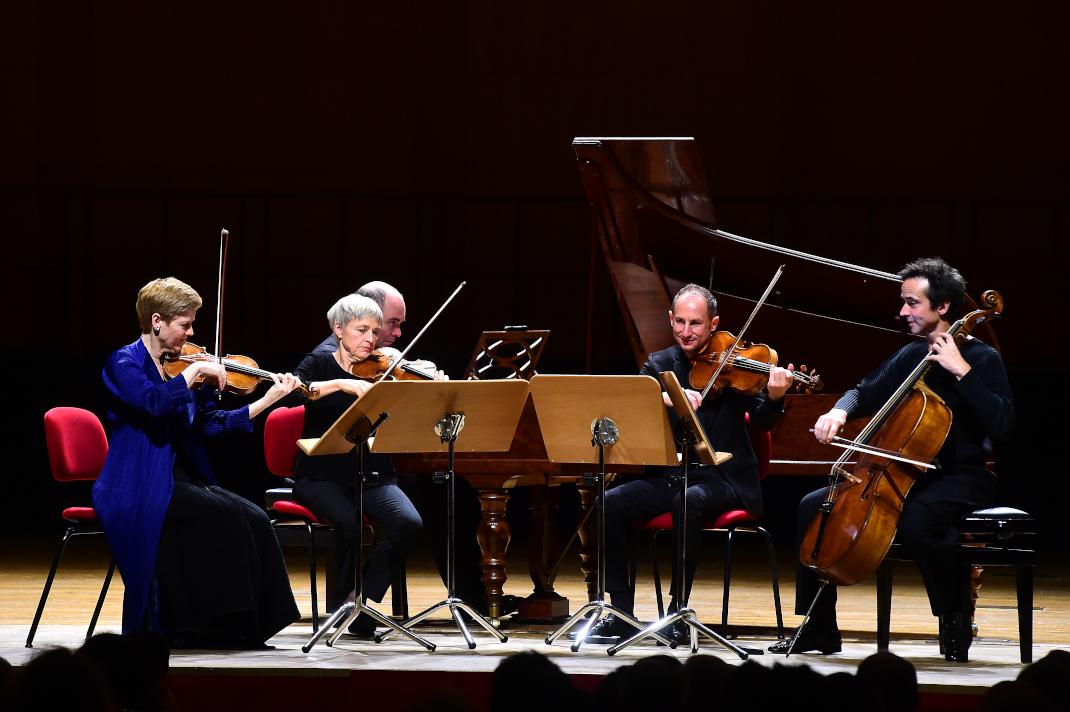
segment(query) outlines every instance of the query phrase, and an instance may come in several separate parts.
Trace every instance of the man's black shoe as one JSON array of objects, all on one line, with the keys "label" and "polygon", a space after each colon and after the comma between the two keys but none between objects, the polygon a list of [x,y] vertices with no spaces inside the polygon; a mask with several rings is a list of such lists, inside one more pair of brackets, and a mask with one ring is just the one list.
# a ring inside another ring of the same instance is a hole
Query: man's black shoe
[{"label": "man's black shoe", "polygon": [[[612,614],[609,614],[598,621],[591,629],[584,641],[592,643],[615,643],[621,640],[632,636],[637,630],[628,623]],[[569,633],[567,637],[571,640],[575,640],[582,626],[578,626],[574,631]]]},{"label": "man's black shoe", "polygon": [[781,640],[768,647],[768,651],[775,654],[787,654],[789,650],[793,653],[817,652],[823,654],[839,653],[842,649],[842,639],[837,629],[831,632],[821,631],[813,631],[805,628],[793,649],[791,645],[791,638]]},{"label": "man's black shoe", "polygon": [[509,594],[504,594],[501,598],[501,614],[503,617],[517,612],[521,598],[517,596]]},{"label": "man's black shoe", "polygon": [[[678,620],[659,631],[660,635],[674,643],[678,646],[690,646],[690,628],[682,620]],[[665,644],[655,639],[656,644],[660,646]]]},{"label": "man's black shoe", "polygon": [[349,634],[362,639],[371,639],[375,637],[376,627],[375,621],[369,616],[362,612],[349,626],[347,630]]},{"label": "man's black shoe", "polygon": [[[482,615],[489,616],[489,607],[481,590],[478,595],[457,595],[460,599],[470,604],[472,608]],[[501,596],[501,618],[517,612],[520,603],[523,599],[517,596],[509,594],[505,594]]]}]

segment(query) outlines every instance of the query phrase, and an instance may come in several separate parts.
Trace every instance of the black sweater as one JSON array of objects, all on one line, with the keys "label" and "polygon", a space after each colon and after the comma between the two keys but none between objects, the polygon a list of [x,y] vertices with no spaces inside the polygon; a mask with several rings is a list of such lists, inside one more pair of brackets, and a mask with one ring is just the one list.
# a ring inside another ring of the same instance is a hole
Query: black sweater
[{"label": "black sweater", "polygon": [[[331,480],[352,486],[358,465],[357,452],[355,448],[351,453],[342,455],[327,455],[312,457],[299,453],[295,468],[295,476],[299,478],[309,477],[319,480]],[[322,436],[333,423],[355,402],[356,397],[341,391],[337,391],[318,399],[308,401],[305,408],[305,419],[302,438],[313,438]],[[357,379],[338,365],[333,352],[317,351],[307,354],[293,373],[307,383],[345,378]],[[368,472],[379,472],[383,482],[396,482],[396,476],[388,456],[380,454],[370,454],[365,461],[365,467]]]},{"label": "black sweater", "polygon": [[[927,385],[944,400],[953,415],[950,431],[936,459],[944,470],[983,469],[992,446],[1006,442],[1013,430],[1014,422],[1013,398],[1000,354],[993,348],[977,339],[969,338],[960,347],[961,355],[972,368],[960,381],[938,364],[933,364],[924,378]],[[835,407],[845,410],[849,419],[869,415],[877,411],[897,389],[929,351],[928,341],[915,341],[902,348],[840,398]]]}]

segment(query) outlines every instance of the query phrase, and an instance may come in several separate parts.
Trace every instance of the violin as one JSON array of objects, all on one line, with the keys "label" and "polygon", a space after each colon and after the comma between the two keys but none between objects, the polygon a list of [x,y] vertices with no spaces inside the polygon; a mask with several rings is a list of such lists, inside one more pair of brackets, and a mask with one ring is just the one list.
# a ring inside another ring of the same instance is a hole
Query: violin
[{"label": "violin", "polygon": [[[386,380],[435,380],[436,365],[427,361],[408,361],[401,359],[401,352],[391,347],[383,347],[372,352],[367,359],[354,363],[350,370],[352,375],[361,380],[377,382],[386,376]],[[395,368],[395,362],[399,362]]]},{"label": "violin", "polygon": [[[737,338],[729,332],[718,329],[704,349],[691,364],[690,383],[695,390],[703,391],[722,362],[727,359],[712,389],[716,392],[729,388],[747,395],[756,395],[766,386],[772,367],[778,364],[777,352],[765,344],[740,343],[728,354]],[[803,365],[799,370],[791,372],[795,387],[804,389],[808,392],[821,389],[823,385],[821,378],[816,372],[808,372]]]},{"label": "violin", "polygon": [[[249,395],[255,390],[260,381],[273,381],[273,373],[260,369],[251,357],[239,355],[227,355],[221,362],[228,374],[227,382],[224,390],[241,395]],[[190,342],[185,342],[179,355],[163,354],[163,364],[165,377],[169,380],[179,376],[190,364],[198,361],[215,360],[214,356],[207,353],[206,349]],[[297,388],[308,398],[315,399],[319,393],[302,383]],[[205,382],[206,377],[202,374],[194,382],[194,386]]]}]

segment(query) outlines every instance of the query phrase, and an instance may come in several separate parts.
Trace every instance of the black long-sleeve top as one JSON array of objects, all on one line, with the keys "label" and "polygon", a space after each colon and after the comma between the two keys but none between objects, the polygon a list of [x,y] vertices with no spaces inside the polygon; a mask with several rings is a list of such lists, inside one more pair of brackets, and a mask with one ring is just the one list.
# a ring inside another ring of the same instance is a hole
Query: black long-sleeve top
[{"label": "black long-sleeve top", "polygon": [[[353,483],[358,464],[356,449],[352,453],[337,455],[326,455],[311,457],[299,452],[295,467],[295,476],[299,478],[310,477],[319,480],[332,480],[348,485]],[[313,438],[322,436],[329,428],[357,399],[341,390],[306,403],[302,438]],[[345,378],[357,380],[354,376],[340,367],[332,352],[319,351],[307,354],[293,373],[307,383]],[[388,456],[380,454],[371,454],[366,457],[365,470],[379,472],[382,482],[396,482],[396,476]]]},{"label": "black long-sleeve top", "polygon": [[[695,412],[712,446],[718,451],[731,453],[734,457],[720,466],[720,470],[747,510],[757,515],[762,512],[763,502],[757,467],[757,459],[750,440],[744,414],[749,413],[751,426],[759,430],[769,430],[784,413],[783,399],[772,401],[764,395],[748,396],[729,390],[715,397],[708,397]],[[639,373],[656,378],[662,371],[673,371],[684,388],[689,388],[691,364],[685,353],[677,345],[650,355]],[[670,419],[675,426],[676,418],[673,409],[669,408]],[[700,467],[694,478],[697,482],[704,476]]]},{"label": "black long-sleeve top", "polygon": [[[942,398],[953,414],[951,428],[937,459],[942,469],[984,469],[991,446],[1006,442],[1014,428],[1014,410],[1013,397],[1001,356],[994,348],[975,338],[968,338],[960,347],[960,352],[972,369],[959,381],[941,366],[934,363],[924,378],[927,385]],[[848,419],[866,416],[878,411],[929,352],[928,341],[917,341],[906,345],[841,397],[835,407],[846,411]]]}]

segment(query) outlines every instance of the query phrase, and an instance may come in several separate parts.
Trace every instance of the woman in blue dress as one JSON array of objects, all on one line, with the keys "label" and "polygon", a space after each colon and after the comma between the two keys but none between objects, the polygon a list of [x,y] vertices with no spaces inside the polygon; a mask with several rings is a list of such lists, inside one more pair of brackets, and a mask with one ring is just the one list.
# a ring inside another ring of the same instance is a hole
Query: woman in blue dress
[{"label": "woman in blue dress", "polygon": [[103,471],[93,486],[93,501],[124,582],[123,633],[149,628],[165,636],[174,647],[256,648],[299,617],[277,540],[263,509],[219,486],[206,450],[205,440],[229,431],[251,432],[253,419],[299,384],[291,374],[276,375],[270,388],[250,405],[233,410],[220,410],[213,388],[195,387],[199,379],[223,387],[227,373],[216,361],[195,361],[170,380],[162,367],[168,356],[177,356],[193,332],[193,324],[202,301],[196,290],[174,278],[153,280],[139,291],[136,308],[142,334],[138,339],[114,352],[105,363],[103,378],[108,397],[107,419],[111,430],[109,452]]}]

